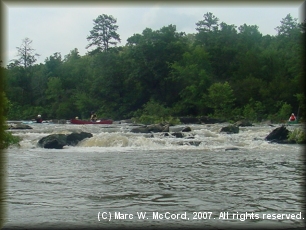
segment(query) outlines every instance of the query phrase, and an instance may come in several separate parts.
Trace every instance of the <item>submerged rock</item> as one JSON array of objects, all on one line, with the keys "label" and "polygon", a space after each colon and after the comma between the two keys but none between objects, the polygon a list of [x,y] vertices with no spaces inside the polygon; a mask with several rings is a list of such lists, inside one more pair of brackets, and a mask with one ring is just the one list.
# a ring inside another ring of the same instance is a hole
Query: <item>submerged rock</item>
[{"label": "submerged rock", "polygon": [[171,133],[171,135],[176,137],[177,138],[183,138],[184,137],[182,132],[175,132]]},{"label": "submerged rock", "polygon": [[191,128],[188,126],[187,126],[183,128],[182,131],[183,132],[191,132]]},{"label": "submerged rock", "polygon": [[68,135],[67,136],[66,141],[67,139],[67,145],[71,145],[74,146],[78,144],[78,142],[82,141],[83,139],[92,137],[93,135],[91,133],[83,132],[80,133],[74,132]]},{"label": "submerged rock", "polygon": [[226,148],[225,151],[229,151],[238,150],[240,149],[236,147],[228,147],[230,148]]},{"label": "submerged rock", "polygon": [[239,133],[239,127],[234,125],[231,125],[224,127],[219,131],[222,132],[226,132],[227,134],[238,133]]}]

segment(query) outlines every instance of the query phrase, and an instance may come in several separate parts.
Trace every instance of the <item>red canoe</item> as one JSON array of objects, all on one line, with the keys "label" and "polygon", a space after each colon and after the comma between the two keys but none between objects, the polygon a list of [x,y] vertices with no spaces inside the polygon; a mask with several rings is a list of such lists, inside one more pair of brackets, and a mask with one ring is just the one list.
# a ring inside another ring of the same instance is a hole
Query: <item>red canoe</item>
[{"label": "red canoe", "polygon": [[74,119],[72,119],[70,120],[71,124],[112,124],[113,122],[113,121],[109,119],[101,120],[97,120],[96,122],[84,120]]}]

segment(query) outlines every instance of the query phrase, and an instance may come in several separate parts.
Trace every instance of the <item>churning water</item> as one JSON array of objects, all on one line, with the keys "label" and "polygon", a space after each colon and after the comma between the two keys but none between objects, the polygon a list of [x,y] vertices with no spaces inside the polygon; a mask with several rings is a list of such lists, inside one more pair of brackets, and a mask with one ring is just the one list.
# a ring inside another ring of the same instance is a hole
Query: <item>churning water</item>
[{"label": "churning water", "polygon": [[[305,177],[305,165],[303,155],[303,146],[269,143],[263,139],[278,126],[258,125],[250,127],[240,127],[239,134],[227,134],[218,132],[226,124],[202,125],[190,125],[192,131],[184,134],[183,139],[156,133],[151,135],[129,132],[134,126],[127,124],[99,125],[45,124],[31,124],[33,130],[14,130],[13,132],[23,138],[20,147],[13,147],[7,150],[7,221],[4,229],[44,227],[60,228],[65,227],[103,228],[122,227],[144,228],[173,227],[199,227],[224,228],[251,227],[296,228],[305,226],[304,197]],[[36,146],[39,139],[52,133],[69,133],[73,131],[83,131],[92,133],[93,137],[82,141],[76,146],[66,146],[62,149],[44,149]],[[170,127],[170,131],[179,131],[183,126]]]}]

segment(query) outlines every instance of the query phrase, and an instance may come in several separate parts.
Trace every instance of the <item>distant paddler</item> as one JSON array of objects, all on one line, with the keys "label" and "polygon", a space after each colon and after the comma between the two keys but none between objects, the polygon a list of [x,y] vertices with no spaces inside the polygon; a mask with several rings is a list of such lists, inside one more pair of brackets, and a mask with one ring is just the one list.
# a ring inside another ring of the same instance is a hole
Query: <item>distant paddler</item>
[{"label": "distant paddler", "polygon": [[97,118],[97,116],[95,112],[93,111],[92,110],[90,120],[94,122],[96,122]]},{"label": "distant paddler", "polygon": [[36,120],[37,123],[42,123],[42,119],[40,114],[38,114],[35,120]]},{"label": "distant paddler", "polygon": [[288,122],[286,123],[291,124],[298,124],[298,120],[296,116],[294,114],[293,112],[289,118]]},{"label": "distant paddler", "polygon": [[296,121],[296,117],[295,117],[294,113],[292,113],[288,121],[291,122]]}]

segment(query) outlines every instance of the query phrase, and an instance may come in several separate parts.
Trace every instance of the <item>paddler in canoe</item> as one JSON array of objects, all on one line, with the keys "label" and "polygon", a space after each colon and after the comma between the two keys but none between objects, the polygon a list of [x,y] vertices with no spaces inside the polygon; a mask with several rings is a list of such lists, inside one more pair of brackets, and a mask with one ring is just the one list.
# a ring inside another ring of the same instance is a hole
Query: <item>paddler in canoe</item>
[{"label": "paddler in canoe", "polygon": [[92,110],[90,119],[92,122],[96,122],[97,120],[97,116],[95,112],[93,111]]},{"label": "paddler in canoe", "polygon": [[294,123],[293,124],[297,123],[297,119],[294,114],[293,112],[289,118],[288,122],[289,124],[292,123],[290,124]]},{"label": "paddler in canoe", "polygon": [[37,115],[36,119],[35,119],[37,123],[42,123],[42,119],[40,114],[38,115]]}]

